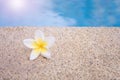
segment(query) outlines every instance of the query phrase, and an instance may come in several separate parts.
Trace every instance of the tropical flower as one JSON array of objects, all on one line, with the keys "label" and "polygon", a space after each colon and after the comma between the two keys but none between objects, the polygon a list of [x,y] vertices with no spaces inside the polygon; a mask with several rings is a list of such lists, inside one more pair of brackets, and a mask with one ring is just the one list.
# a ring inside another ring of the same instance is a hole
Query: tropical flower
[{"label": "tropical flower", "polygon": [[51,58],[51,55],[49,49],[54,43],[55,42],[55,38],[53,36],[45,37],[43,32],[39,30],[35,31],[35,39],[27,39],[23,40],[24,45],[29,48],[32,48],[33,49],[30,56],[30,60],[34,60],[35,59],[40,55],[41,55],[46,58]]}]

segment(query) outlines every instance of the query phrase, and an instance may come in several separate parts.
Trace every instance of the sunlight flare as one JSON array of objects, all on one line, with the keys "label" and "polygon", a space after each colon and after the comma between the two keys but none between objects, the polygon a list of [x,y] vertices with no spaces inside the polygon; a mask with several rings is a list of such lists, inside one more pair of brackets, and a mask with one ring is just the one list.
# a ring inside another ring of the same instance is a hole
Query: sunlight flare
[{"label": "sunlight flare", "polygon": [[10,0],[6,3],[8,3],[8,6],[11,10],[16,11],[20,11],[24,10],[27,6],[27,0]]}]

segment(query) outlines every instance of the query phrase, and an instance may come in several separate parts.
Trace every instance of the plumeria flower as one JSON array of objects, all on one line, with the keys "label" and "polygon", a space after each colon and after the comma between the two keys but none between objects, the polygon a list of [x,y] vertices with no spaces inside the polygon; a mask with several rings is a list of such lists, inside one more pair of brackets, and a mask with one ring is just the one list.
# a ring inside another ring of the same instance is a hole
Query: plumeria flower
[{"label": "plumeria flower", "polygon": [[40,55],[41,55],[46,58],[51,58],[51,55],[49,49],[54,43],[55,42],[55,38],[53,36],[45,37],[43,32],[39,30],[38,29],[35,33],[35,39],[27,39],[23,40],[24,45],[29,48],[33,49],[30,56],[30,60],[34,60],[35,59]]}]

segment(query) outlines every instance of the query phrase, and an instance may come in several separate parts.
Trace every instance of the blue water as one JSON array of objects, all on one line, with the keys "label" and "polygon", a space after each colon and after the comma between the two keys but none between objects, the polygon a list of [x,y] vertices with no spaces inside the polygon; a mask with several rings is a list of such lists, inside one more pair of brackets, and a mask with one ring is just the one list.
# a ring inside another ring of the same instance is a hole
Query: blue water
[{"label": "blue water", "polygon": [[[111,27],[112,26],[116,26],[116,27],[120,26],[120,0],[49,0],[49,3],[48,0],[40,0],[45,2],[41,3],[43,4],[42,8],[40,8],[41,6],[40,5],[42,4],[38,4],[38,7],[33,8],[33,12],[32,10],[28,10],[24,16],[24,14],[18,15],[14,12],[11,12],[10,10],[6,9],[6,11],[3,9],[5,9],[4,6],[5,2],[1,1],[0,12],[0,26],[78,26],[107,26]],[[23,13],[25,12],[20,12]],[[7,14],[6,12],[7,10]],[[9,14],[9,10],[10,12]]]}]

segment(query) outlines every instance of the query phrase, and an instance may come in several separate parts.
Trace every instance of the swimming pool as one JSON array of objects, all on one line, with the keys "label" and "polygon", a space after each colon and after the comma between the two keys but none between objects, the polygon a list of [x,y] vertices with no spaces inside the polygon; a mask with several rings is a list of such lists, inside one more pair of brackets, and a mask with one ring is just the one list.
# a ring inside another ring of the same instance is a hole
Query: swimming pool
[{"label": "swimming pool", "polygon": [[[3,0],[1,0],[0,5],[0,26],[110,26],[120,26],[120,0],[69,0],[71,1],[65,0],[41,0],[41,2],[38,0],[36,0],[37,2],[33,4],[33,2],[30,3],[30,1],[29,1],[30,5],[29,8],[24,11],[19,12],[19,14],[5,6],[7,0],[1,1]],[[14,7],[16,7],[15,5]]]}]

